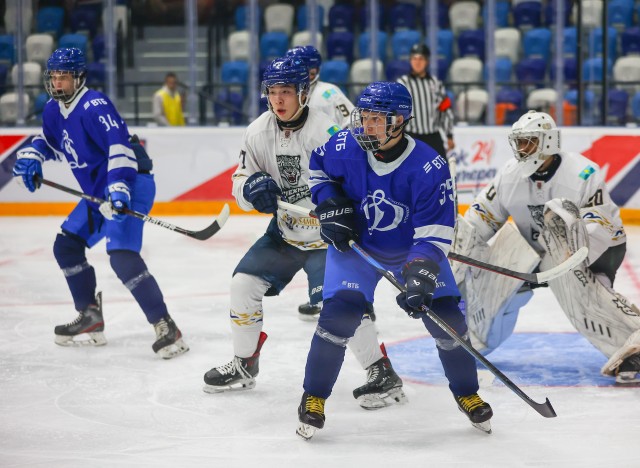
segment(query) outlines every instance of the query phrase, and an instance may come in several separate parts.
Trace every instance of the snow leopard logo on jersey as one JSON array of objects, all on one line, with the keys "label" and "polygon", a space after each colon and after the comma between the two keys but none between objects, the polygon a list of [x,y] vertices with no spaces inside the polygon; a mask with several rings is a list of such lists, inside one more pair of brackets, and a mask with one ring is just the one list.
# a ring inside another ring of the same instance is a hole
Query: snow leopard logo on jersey
[{"label": "snow leopard logo on jersey", "polygon": [[544,218],[543,213],[544,205],[528,205],[529,210],[532,218],[536,224],[542,229],[544,228]]},{"label": "snow leopard logo on jersey", "polygon": [[63,130],[63,141],[62,141],[66,155],[74,159],[69,161],[69,166],[73,169],[79,169],[87,167],[87,163],[79,164],[78,160],[79,160],[78,156],[73,146],[73,140],[71,140],[67,131],[68,130]]},{"label": "snow leopard logo on jersey", "polygon": [[386,196],[383,190],[376,190],[372,194],[368,194],[364,202],[362,207],[369,224],[368,230],[371,234],[374,230],[383,231],[388,231],[396,228],[402,221],[408,217],[409,209],[407,206],[386,198]]},{"label": "snow leopard logo on jersey", "polygon": [[297,155],[276,155],[278,168],[282,178],[283,184],[283,194],[289,203],[294,203],[297,201],[311,196],[309,186],[304,183],[300,184],[301,180],[301,166],[300,164],[301,156]]}]

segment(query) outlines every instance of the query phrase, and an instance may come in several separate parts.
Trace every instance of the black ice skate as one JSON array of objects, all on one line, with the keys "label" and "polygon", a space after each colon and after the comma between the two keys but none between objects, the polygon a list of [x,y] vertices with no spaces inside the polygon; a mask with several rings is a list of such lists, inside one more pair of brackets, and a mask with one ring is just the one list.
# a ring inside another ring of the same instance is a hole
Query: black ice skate
[{"label": "black ice skate", "polygon": [[96,294],[96,304],[89,305],[85,310],[81,311],[76,319],[68,324],[56,326],[54,331],[55,335],[55,343],[62,346],[101,346],[107,343],[103,333],[104,329],[104,323],[102,311],[102,300],[101,291]]},{"label": "black ice skate", "polygon": [[616,385],[623,386],[640,386],[640,354],[635,354],[626,358],[619,366],[616,375]]},{"label": "black ice skate", "polygon": [[476,393],[466,396],[458,396],[454,397],[460,410],[468,417],[474,427],[488,434],[491,434],[491,427],[490,420],[493,415],[492,409],[488,403],[484,402],[480,396]]},{"label": "black ice skate", "polygon": [[395,372],[387,355],[383,344],[381,346],[384,356],[373,364],[367,368],[367,380],[365,384],[357,388],[353,391],[353,395],[358,401],[361,407],[368,410],[373,410],[396,404],[403,404],[408,401],[403,389],[403,383],[401,379]]},{"label": "black ice skate", "polygon": [[300,405],[298,409],[299,423],[296,433],[305,440],[309,440],[315,433],[317,429],[322,429],[324,425],[325,419],[324,408],[325,400],[324,398],[316,397],[304,392],[302,398]]},{"label": "black ice skate", "polygon": [[310,302],[306,302],[308,303],[303,304],[298,307],[299,314],[299,318],[304,321],[317,321],[320,313],[322,309],[322,304],[310,304]]},{"label": "black ice skate", "polygon": [[190,349],[182,339],[182,335],[175,323],[168,314],[166,317],[153,324],[156,335],[156,341],[153,343],[152,348],[154,352],[164,359],[170,359],[186,352]]},{"label": "black ice skate", "polygon": [[261,348],[267,338],[267,334],[261,331],[256,350],[252,356],[248,358],[242,358],[235,356],[228,364],[213,368],[204,375],[204,379],[205,385],[203,390],[208,393],[218,393],[233,390],[245,390],[254,388],[256,384],[255,379],[259,372],[259,356]]}]

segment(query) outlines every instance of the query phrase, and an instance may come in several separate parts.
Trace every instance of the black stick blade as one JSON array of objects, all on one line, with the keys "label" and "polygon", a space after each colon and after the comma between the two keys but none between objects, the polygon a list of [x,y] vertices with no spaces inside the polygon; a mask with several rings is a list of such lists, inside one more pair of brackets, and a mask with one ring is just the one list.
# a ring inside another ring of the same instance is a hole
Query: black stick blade
[{"label": "black stick blade", "polygon": [[192,232],[188,235],[198,240],[207,240],[218,232],[224,225],[229,217],[230,211],[229,205],[226,203],[221,211],[212,223],[206,228],[200,231]]}]

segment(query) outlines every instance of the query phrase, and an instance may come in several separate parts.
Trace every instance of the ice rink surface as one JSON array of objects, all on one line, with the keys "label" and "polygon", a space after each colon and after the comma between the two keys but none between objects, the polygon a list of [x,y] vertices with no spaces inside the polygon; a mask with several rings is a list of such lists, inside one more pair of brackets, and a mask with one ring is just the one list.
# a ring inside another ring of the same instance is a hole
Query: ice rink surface
[{"label": "ice rink surface", "polygon": [[[359,407],[350,392],[365,381],[365,374],[349,352],[333,394],[326,404],[327,425],[308,443],[295,436],[306,356],[315,325],[298,319],[297,306],[307,300],[305,277],[299,274],[280,297],[265,299],[264,331],[270,335],[262,351],[256,389],[215,395],[202,392],[204,372],[231,359],[232,349],[228,316],[229,281],[234,267],[249,246],[265,229],[268,219],[260,216],[232,216],[223,230],[205,243],[153,226],[146,226],[143,256],[163,290],[170,311],[191,349],[186,355],[164,362],[150,350],[155,334],[131,296],[110,269],[103,242],[89,252],[103,295],[107,345],[100,348],[64,348],[54,344],[53,327],[76,317],[66,283],[52,255],[52,245],[62,218],[0,218],[0,466],[57,467],[383,467],[640,467],[640,388],[617,388],[597,373],[605,358],[581,341],[547,289],[537,290],[531,302],[523,309],[508,352],[487,357],[537,403],[549,398],[559,417],[545,419],[484,370],[480,394],[494,407],[493,434],[487,435],[473,428],[457,408],[444,381],[419,369],[439,365],[422,324],[407,317],[395,304],[394,288],[382,281],[376,293],[377,327],[404,382],[409,404],[368,412]],[[640,304],[640,227],[629,227],[628,252],[615,289]],[[207,217],[170,217],[167,221],[189,229],[201,229],[210,222]],[[551,386],[552,380],[526,373],[533,368],[552,374],[562,367],[576,375]]]}]

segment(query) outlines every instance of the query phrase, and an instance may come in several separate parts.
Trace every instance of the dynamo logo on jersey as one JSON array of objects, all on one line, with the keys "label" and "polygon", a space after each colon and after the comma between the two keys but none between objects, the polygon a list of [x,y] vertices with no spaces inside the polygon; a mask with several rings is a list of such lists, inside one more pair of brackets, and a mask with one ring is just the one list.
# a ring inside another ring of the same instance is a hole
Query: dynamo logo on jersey
[{"label": "dynamo logo on jersey", "polygon": [[368,222],[368,230],[370,235],[374,231],[389,231],[396,228],[408,215],[409,209],[405,206],[386,198],[386,195],[383,190],[377,190],[368,195],[364,204],[364,212]]},{"label": "dynamo logo on jersey", "polygon": [[[67,157],[71,169],[81,169],[87,167],[87,163],[79,164],[79,158],[73,146],[73,140],[69,136],[67,130],[63,130],[63,141],[62,141]],[[69,157],[73,159],[69,161]]]}]

